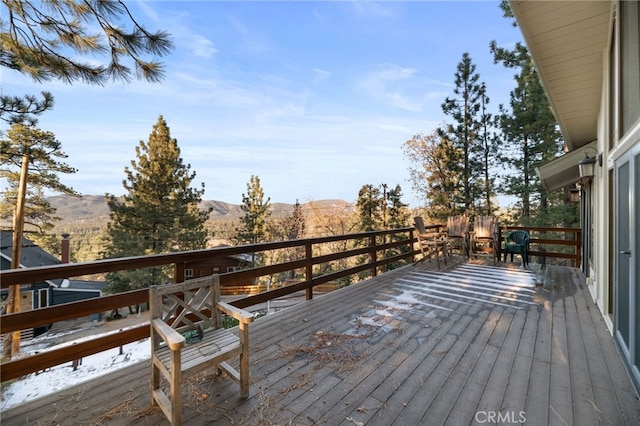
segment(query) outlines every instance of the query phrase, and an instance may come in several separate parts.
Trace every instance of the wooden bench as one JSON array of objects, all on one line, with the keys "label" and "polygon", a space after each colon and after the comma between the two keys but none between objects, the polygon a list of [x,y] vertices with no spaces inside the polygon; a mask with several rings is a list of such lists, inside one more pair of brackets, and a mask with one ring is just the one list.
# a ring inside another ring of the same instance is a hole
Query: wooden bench
[{"label": "wooden bench", "polygon": [[[249,397],[249,331],[248,324],[253,321],[253,316],[247,312],[220,301],[220,283],[218,274],[211,276],[193,279],[184,282],[150,287],[149,294],[151,317],[151,404],[159,406],[173,425],[182,424],[182,396],[181,384],[183,379],[213,367],[218,374],[224,372],[234,380],[240,384],[240,393],[243,398]],[[222,327],[222,312],[239,320],[238,335]],[[239,356],[239,372],[225,361]],[[168,381],[168,392],[163,391],[160,381],[162,375]]]}]

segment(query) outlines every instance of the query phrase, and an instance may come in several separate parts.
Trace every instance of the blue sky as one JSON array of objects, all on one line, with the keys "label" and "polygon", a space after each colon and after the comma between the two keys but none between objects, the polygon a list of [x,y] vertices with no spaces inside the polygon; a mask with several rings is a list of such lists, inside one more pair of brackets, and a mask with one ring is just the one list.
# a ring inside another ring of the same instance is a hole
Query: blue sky
[{"label": "blue sky", "polygon": [[54,132],[78,172],[61,179],[82,194],[123,194],[124,167],[135,159],[135,148],[141,139],[146,141],[160,114],[165,118],[184,158],[196,173],[196,182],[205,182],[205,198],[240,204],[251,175],[258,175],[265,193],[273,203],[331,199],[354,200],[364,184],[402,186],[405,202],[418,206],[408,178],[408,161],[403,157],[402,144],[416,133],[429,133],[447,119],[440,107],[446,96],[453,96],[454,74],[464,52],[469,52],[482,81],[486,81],[492,111],[507,100],[513,85],[513,71],[493,63],[489,48],[491,39],[508,48],[522,39],[519,32],[502,14],[497,1],[318,1],[145,1],[128,3],[133,15],[150,29],[162,29],[171,33],[176,50],[162,60],[166,66],[166,80],[158,84],[139,82],[110,84],[104,87],[56,82],[38,84],[17,73],[1,69],[4,94],[25,94],[48,90],[55,96],[55,107],[41,116],[37,127]]}]

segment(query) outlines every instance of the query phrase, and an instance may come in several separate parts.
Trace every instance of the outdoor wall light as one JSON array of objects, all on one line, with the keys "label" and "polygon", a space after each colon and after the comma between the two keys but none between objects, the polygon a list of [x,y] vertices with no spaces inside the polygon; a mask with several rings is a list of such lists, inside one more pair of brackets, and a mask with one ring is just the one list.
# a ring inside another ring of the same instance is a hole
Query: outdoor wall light
[{"label": "outdoor wall light", "polygon": [[596,158],[590,158],[587,152],[588,149],[594,150],[598,159],[599,166],[602,166],[602,154],[598,154],[597,150],[593,147],[589,147],[584,150],[585,157],[579,161],[578,166],[581,180],[590,179],[595,175],[595,168]]}]

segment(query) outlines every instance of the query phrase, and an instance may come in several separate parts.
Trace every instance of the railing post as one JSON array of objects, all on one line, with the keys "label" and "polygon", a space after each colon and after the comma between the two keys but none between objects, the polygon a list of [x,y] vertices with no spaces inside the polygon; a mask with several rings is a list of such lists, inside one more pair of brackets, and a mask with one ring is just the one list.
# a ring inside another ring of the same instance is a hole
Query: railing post
[{"label": "railing post", "polygon": [[370,263],[374,264],[374,265],[371,269],[371,275],[372,277],[377,275],[377,269],[375,265],[377,261],[376,241],[376,237],[377,236],[373,235],[369,237],[369,246],[371,247],[370,254]]},{"label": "railing post", "polygon": [[[311,282],[313,275],[313,268],[312,259],[313,255],[312,250],[312,245],[309,241],[305,245],[305,258],[306,262],[305,271],[305,278],[307,282]],[[314,288],[310,287],[305,290],[306,296],[306,300],[311,300],[313,297],[313,289]]]},{"label": "railing post", "polygon": [[174,265],[174,283],[178,283],[186,281],[185,280],[185,262],[176,262]]},{"label": "railing post", "polygon": [[[409,239],[408,246],[409,252],[413,252],[414,250],[415,245],[414,244],[414,230],[413,228],[409,230]],[[414,255],[411,256],[412,263],[415,263],[417,259],[418,258]]]}]

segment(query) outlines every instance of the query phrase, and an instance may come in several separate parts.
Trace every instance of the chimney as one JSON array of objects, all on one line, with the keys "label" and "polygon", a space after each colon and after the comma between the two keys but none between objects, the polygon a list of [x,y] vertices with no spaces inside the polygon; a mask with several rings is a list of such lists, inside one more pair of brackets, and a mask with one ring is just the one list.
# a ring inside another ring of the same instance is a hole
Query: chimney
[{"label": "chimney", "polygon": [[69,238],[70,234],[66,233],[62,233],[61,252],[61,262],[64,263],[69,263],[70,261],[70,242]]}]

